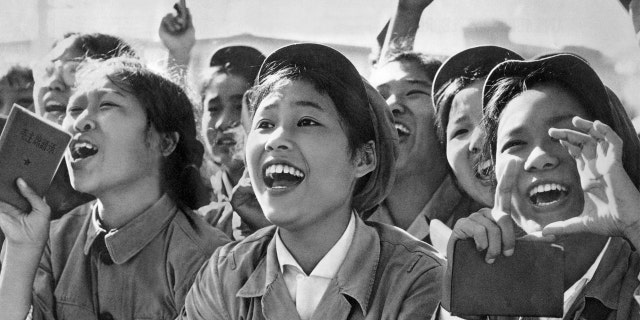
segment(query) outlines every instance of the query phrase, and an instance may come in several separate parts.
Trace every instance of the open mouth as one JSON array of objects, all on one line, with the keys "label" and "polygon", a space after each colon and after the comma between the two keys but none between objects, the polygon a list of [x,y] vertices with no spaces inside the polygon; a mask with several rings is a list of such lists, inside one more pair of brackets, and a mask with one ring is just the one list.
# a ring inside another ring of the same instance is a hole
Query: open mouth
[{"label": "open mouth", "polygon": [[396,128],[398,135],[400,139],[407,137],[412,134],[408,127],[401,123],[395,121],[394,126]]},{"label": "open mouth", "polygon": [[537,206],[548,206],[553,204],[559,201],[568,195],[568,189],[567,187],[557,183],[546,183],[548,184],[543,184],[533,187],[529,192],[529,199],[531,203]]},{"label": "open mouth", "polygon": [[230,137],[224,137],[217,140],[216,140],[215,144],[219,146],[235,146],[236,144],[236,140]]},{"label": "open mouth", "polygon": [[488,160],[477,163],[474,166],[475,177],[480,180],[485,181],[491,181],[492,174],[492,164],[491,160]]},{"label": "open mouth", "polygon": [[84,141],[76,141],[69,147],[71,156],[74,161],[85,159],[94,155],[98,152],[98,147],[88,142]]},{"label": "open mouth", "polygon": [[290,188],[297,185],[303,181],[305,177],[304,173],[299,169],[292,166],[288,164],[280,163],[268,165],[264,170],[264,181],[266,186],[271,189],[285,189]]}]

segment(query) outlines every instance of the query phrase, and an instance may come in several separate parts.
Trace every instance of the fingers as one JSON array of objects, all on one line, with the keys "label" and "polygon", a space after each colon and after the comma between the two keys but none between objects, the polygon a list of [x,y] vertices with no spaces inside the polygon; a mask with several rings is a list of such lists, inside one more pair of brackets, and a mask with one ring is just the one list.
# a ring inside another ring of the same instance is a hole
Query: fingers
[{"label": "fingers", "polygon": [[[495,167],[498,169],[497,176],[497,180],[496,192],[494,198],[494,209],[495,209],[509,215],[511,211],[511,201],[513,190],[519,172],[518,168],[523,165],[521,160],[513,157],[507,160],[507,163],[503,166]],[[493,220],[498,221],[501,216],[496,216]]]},{"label": "fingers", "polygon": [[50,208],[43,199],[43,198],[38,195],[34,190],[30,188],[27,184],[22,178],[17,178],[17,184],[22,196],[24,196],[30,204],[32,208],[32,213],[36,212],[50,214]]},{"label": "fingers", "polygon": [[[488,263],[493,263],[497,257],[501,254],[502,243],[501,238],[501,228],[493,221],[485,215],[476,215],[469,218],[482,227],[477,228],[474,238],[479,249],[487,249],[485,260]],[[482,243],[478,242],[482,239]]]},{"label": "fingers", "polygon": [[591,160],[596,158],[596,144],[598,140],[592,136],[572,129],[563,129],[551,128],[548,133],[550,137],[560,140],[563,146],[571,145],[575,147],[570,150],[568,149],[574,158],[584,157],[587,160]]}]

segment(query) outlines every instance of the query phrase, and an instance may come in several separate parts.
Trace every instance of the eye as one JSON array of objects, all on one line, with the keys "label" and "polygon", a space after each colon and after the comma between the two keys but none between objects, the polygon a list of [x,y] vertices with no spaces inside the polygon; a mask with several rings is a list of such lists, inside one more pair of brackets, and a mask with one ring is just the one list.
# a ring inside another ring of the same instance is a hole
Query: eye
[{"label": "eye", "polygon": [[70,115],[75,115],[80,113],[83,112],[84,108],[82,107],[76,106],[72,106],[67,109],[67,113]]},{"label": "eye", "polygon": [[456,138],[462,135],[464,135],[470,131],[466,129],[459,129],[455,131],[454,131],[452,135],[451,136],[452,138]]},{"label": "eye", "polygon": [[100,109],[102,110],[109,109],[117,107],[119,107],[119,105],[115,103],[109,101],[105,101],[100,104]]},{"label": "eye", "polygon": [[266,129],[273,128],[274,126],[272,123],[266,120],[261,120],[259,121],[258,121],[255,127],[257,129]]},{"label": "eye", "polygon": [[429,97],[430,97],[430,93],[426,91],[422,90],[411,90],[406,93],[406,96],[411,97],[417,97],[421,95],[425,95]]},{"label": "eye", "polygon": [[314,120],[308,118],[304,118],[299,120],[297,125],[300,127],[307,126],[316,126],[320,125],[319,123]]},{"label": "eye", "polygon": [[526,142],[522,140],[508,140],[503,146],[501,150],[501,152],[504,152],[515,147],[521,146],[526,144]]}]

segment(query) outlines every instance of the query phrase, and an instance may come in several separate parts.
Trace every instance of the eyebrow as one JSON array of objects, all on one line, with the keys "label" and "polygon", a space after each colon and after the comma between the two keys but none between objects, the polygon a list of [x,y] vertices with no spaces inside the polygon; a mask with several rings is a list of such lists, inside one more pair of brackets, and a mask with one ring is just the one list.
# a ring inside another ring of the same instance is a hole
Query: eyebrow
[{"label": "eyebrow", "polygon": [[429,87],[433,84],[431,82],[426,80],[412,79],[406,79],[403,81],[409,82],[407,83],[414,84],[423,85]]},{"label": "eyebrow", "polygon": [[[294,103],[296,106],[307,107],[315,109],[321,111],[325,112],[325,109],[315,102],[311,101],[303,100],[299,100]],[[273,104],[270,104],[266,106],[263,107],[262,110],[267,111],[278,107],[277,103]]]}]

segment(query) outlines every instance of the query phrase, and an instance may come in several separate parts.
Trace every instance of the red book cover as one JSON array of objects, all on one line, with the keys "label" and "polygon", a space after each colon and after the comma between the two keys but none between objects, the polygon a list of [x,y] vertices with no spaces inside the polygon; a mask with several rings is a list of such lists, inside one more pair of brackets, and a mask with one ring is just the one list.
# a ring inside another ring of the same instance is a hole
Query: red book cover
[{"label": "red book cover", "polygon": [[50,123],[24,108],[14,104],[8,117],[0,138],[0,200],[9,203],[26,212],[30,211],[30,206],[26,199],[21,196],[16,184],[16,179],[21,176],[37,194],[43,195],[50,184],[71,138],[70,134],[61,129],[58,125]]}]

